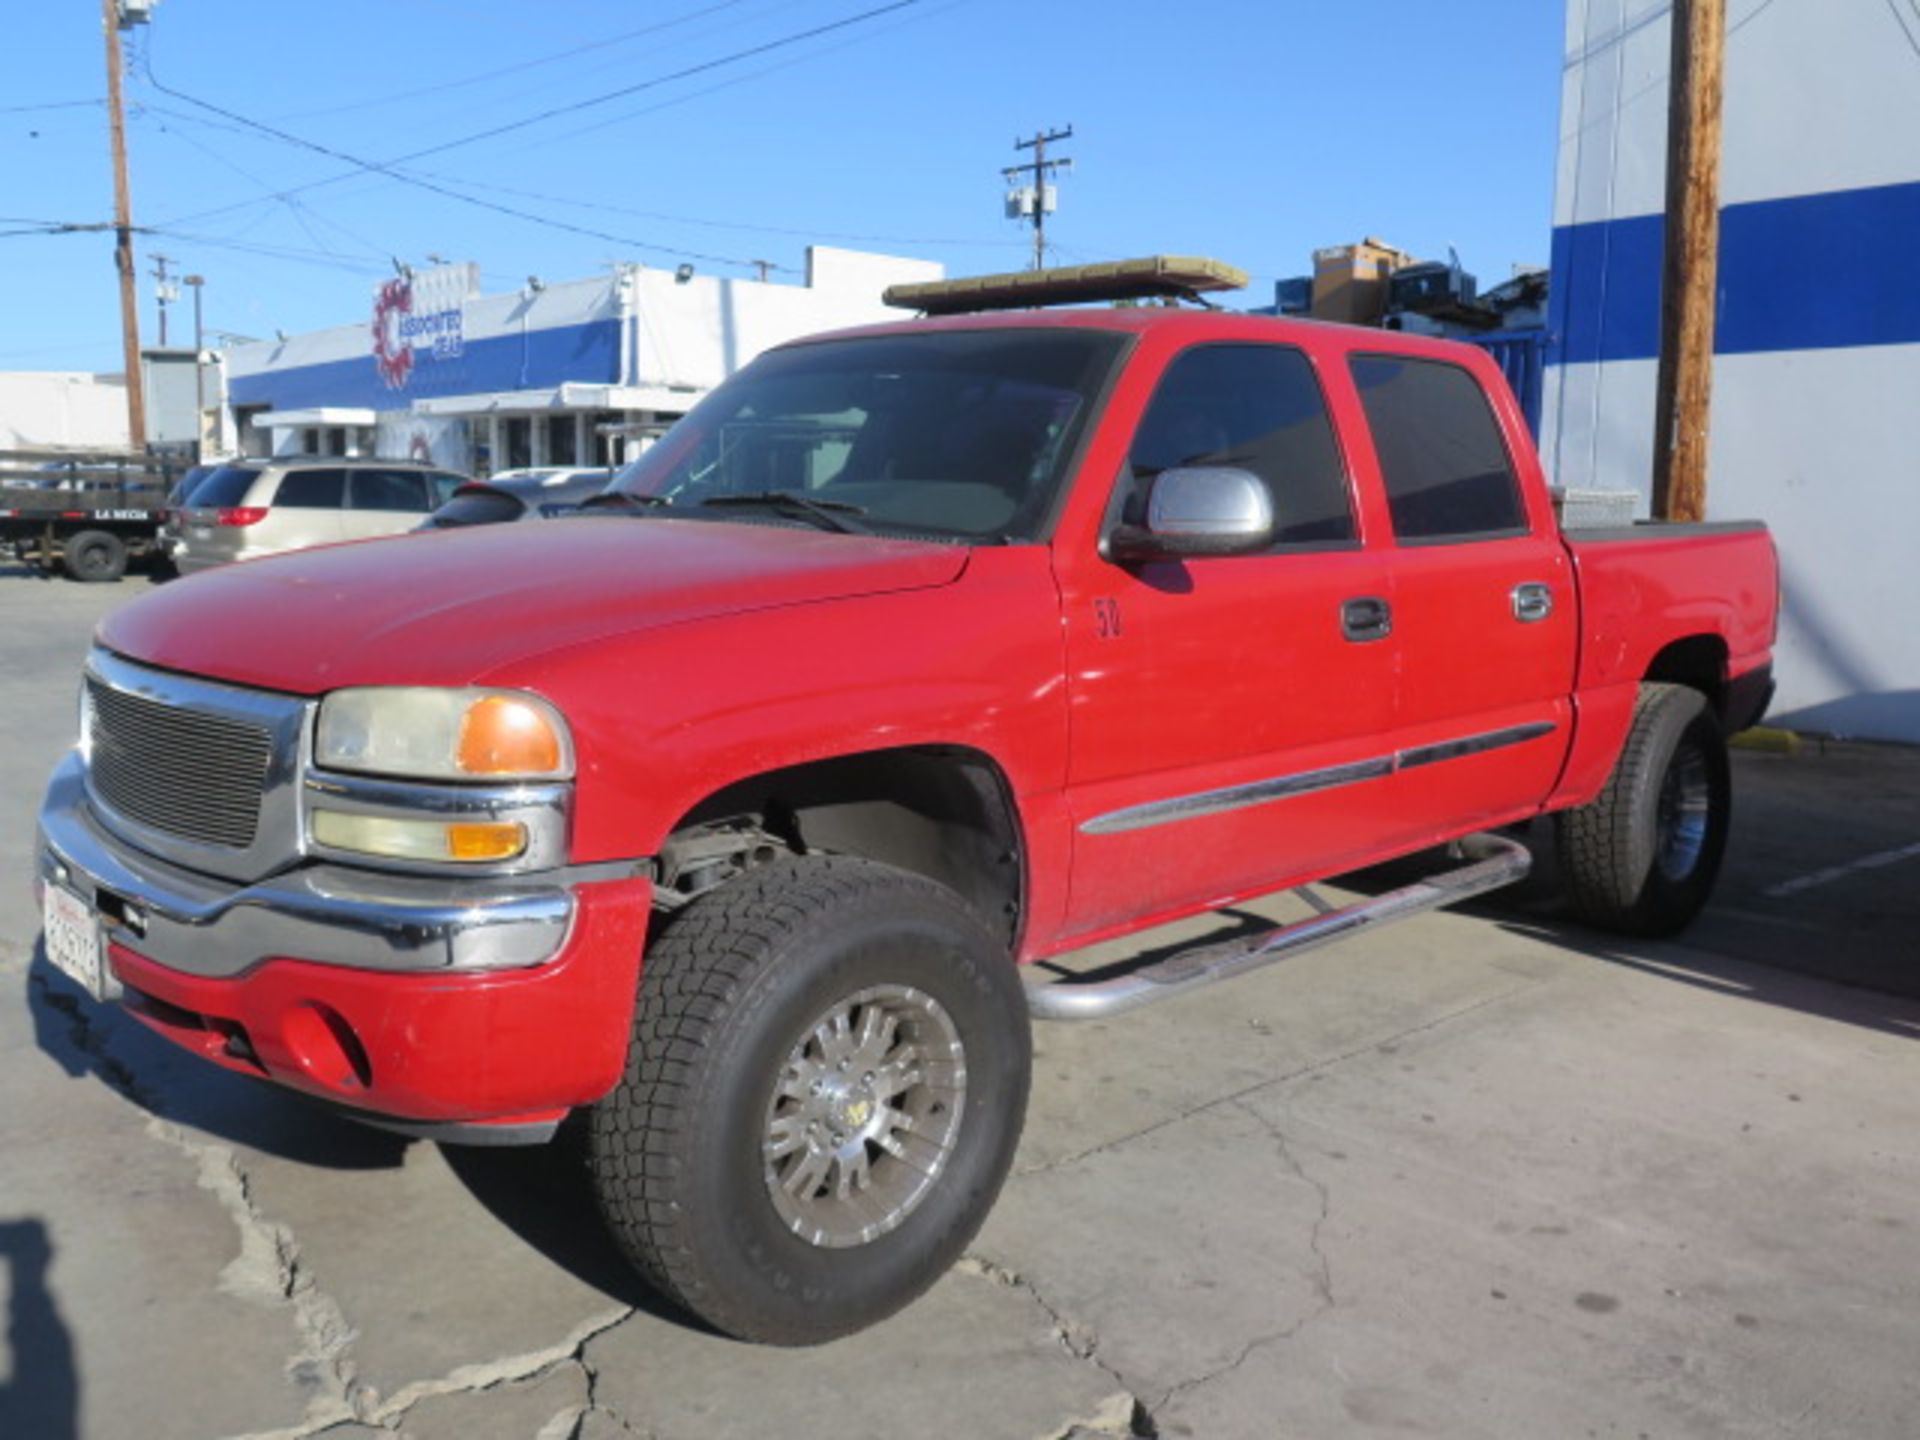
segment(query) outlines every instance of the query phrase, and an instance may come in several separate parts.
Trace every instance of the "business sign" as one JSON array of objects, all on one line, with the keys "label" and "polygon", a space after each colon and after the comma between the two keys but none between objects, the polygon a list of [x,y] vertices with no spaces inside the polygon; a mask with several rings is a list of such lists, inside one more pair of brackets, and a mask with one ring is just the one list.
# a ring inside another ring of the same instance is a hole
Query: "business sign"
[{"label": "business sign", "polygon": [[457,359],[463,354],[466,299],[479,293],[478,266],[469,263],[441,266],[418,274],[410,272],[381,284],[376,291],[371,324],[372,352],[381,381],[390,391],[407,389],[417,363]]}]

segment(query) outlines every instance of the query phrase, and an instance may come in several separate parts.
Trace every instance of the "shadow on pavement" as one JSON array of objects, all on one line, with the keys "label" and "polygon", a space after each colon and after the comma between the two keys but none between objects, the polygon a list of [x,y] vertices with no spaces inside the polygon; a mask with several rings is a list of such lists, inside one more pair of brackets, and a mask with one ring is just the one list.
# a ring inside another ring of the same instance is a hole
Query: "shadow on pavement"
[{"label": "shadow on pavement", "polygon": [[38,1048],[72,1077],[97,1079],[150,1114],[229,1142],[300,1163],[338,1169],[383,1169],[399,1167],[410,1139],[357,1124],[271,1085],[223,1070],[153,1035],[116,1004],[95,1002],[46,961],[43,942],[38,941],[25,975],[26,999]]},{"label": "shadow on pavement", "polygon": [[[50,966],[38,942],[26,976],[27,1000],[38,1048],[75,1079],[98,1080],[148,1113],[221,1140],[301,1164],[337,1170],[398,1168],[413,1140],[330,1113],[320,1104],[212,1065],[153,1035],[116,1005],[95,1002]],[[441,1147],[449,1169],[482,1207],[540,1255],[617,1302],[697,1330],[705,1328],[649,1289],[618,1249],[598,1214],[586,1170],[585,1136],[578,1123],[570,1123],[551,1144],[521,1148]],[[0,1424],[0,1439],[70,1433]]]},{"label": "shadow on pavement", "polygon": [[490,1214],[543,1257],[618,1303],[635,1307],[640,1312],[703,1333],[718,1334],[653,1291],[620,1251],[600,1217],[587,1171],[585,1127],[578,1117],[545,1146],[485,1148],[445,1144],[441,1151],[451,1171]]},{"label": "shadow on pavement", "polygon": [[9,1377],[0,1383],[0,1435],[47,1440],[71,1440],[79,1435],[77,1366],[72,1338],[46,1280],[53,1250],[45,1225],[36,1218],[0,1219],[0,1270],[6,1274],[8,1300],[5,1339],[9,1361]]}]

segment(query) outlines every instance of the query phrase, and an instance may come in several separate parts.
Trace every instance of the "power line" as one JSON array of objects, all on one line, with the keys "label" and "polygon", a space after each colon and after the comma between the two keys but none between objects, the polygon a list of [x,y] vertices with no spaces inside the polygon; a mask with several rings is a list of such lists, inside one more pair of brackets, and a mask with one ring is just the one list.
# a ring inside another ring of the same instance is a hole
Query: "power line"
[{"label": "power line", "polygon": [[88,107],[98,107],[107,103],[101,98],[0,106],[0,113],[22,113]]},{"label": "power line", "polygon": [[[517,131],[566,114],[571,114],[795,44],[919,4],[923,0],[894,0],[882,5],[662,75],[441,142],[382,161],[370,161],[296,135],[173,88],[158,80],[148,59],[146,80],[158,91],[289,143],[345,162],[359,171],[371,171],[431,190],[436,186],[395,169],[400,165]],[[308,182],[277,192],[281,195],[298,193],[347,178],[345,173]],[[174,218],[181,221],[200,219],[258,201],[246,201]],[[742,264],[747,262],[669,251],[727,264]],[[596,237],[638,244],[624,237],[600,235]],[[482,203],[469,196],[453,195],[470,203]],[[538,223],[541,217],[521,215]]]},{"label": "power line", "polygon": [[[682,258],[743,268],[752,264],[748,260],[662,246],[633,237],[569,223],[460,191],[393,168],[397,162],[373,162],[301,137],[161,84],[149,73],[149,81],[166,93],[293,145],[354,165],[357,171],[374,172],[415,187],[479,208],[558,230]],[[210,217],[242,206],[235,205],[174,218],[169,224]],[[284,199],[313,185],[291,187],[262,200]]]},{"label": "power line", "polygon": [[790,68],[874,39],[916,19],[924,20],[951,11],[969,0],[948,0],[932,9],[920,11],[916,17],[909,17],[892,26],[883,26],[835,44],[821,46],[805,54],[768,65],[654,104],[629,110],[547,136],[543,143],[556,143],[629,122],[635,119]]},{"label": "power line", "polygon": [[[696,227],[789,237],[914,247],[957,246],[1025,246],[1025,241],[947,237],[914,237],[849,233],[716,220],[641,209],[506,186],[487,181],[488,188],[504,194],[597,211]],[[483,183],[466,178],[421,172],[448,183]]]},{"label": "power line", "polygon": [[510,65],[434,85],[329,107],[294,112],[279,118],[288,119],[314,118],[385,106],[421,97],[463,88],[555,63],[582,54],[622,44],[676,27],[747,2],[743,0],[721,0],[677,17]]}]

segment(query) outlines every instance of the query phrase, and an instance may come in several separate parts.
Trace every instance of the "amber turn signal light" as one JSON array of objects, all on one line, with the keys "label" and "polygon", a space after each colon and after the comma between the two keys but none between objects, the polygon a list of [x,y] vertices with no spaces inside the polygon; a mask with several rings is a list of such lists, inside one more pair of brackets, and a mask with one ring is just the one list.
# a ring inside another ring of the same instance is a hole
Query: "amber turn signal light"
[{"label": "amber turn signal light", "polygon": [[457,749],[457,762],[461,770],[473,775],[542,774],[559,770],[563,760],[562,741],[547,716],[534,706],[510,696],[494,695],[479,699],[468,707],[462,720]]}]

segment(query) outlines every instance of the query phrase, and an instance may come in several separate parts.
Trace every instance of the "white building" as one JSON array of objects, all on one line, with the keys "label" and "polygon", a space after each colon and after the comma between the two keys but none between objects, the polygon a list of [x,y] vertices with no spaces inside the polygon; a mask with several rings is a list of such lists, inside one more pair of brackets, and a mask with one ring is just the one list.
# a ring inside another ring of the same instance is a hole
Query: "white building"
[{"label": "white building", "polygon": [[104,451],[124,450],[129,442],[126,380],[121,375],[84,372],[27,372],[0,372],[0,450],[47,450]]},{"label": "white building", "polygon": [[[1785,594],[1774,717],[1791,726],[1856,736],[1920,742],[1920,333],[1920,293],[1911,258],[1920,235],[1920,13],[1911,2],[1826,4],[1728,0],[1718,306],[1709,473],[1709,518],[1762,517],[1780,544]],[[1562,485],[1636,489],[1649,492],[1661,278],[1670,5],[1662,0],[1569,0],[1555,217],[1549,359],[1541,437],[1549,473]]]},{"label": "white building", "polygon": [[524,465],[617,463],[628,438],[657,433],[724,378],[771,345],[814,332],[900,317],[879,298],[887,285],[941,278],[940,264],[812,246],[803,284],[709,277],[682,266],[677,272],[626,264],[598,278],[545,285],[531,280],[517,293],[482,295],[475,266],[454,264],[379,285],[368,320],[276,341],[237,346],[226,353],[227,398],[242,449],[248,453],[329,453],[421,458],[475,474]]}]

